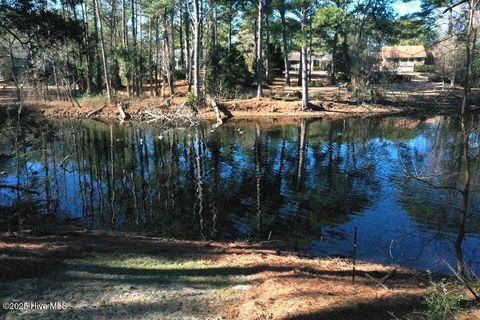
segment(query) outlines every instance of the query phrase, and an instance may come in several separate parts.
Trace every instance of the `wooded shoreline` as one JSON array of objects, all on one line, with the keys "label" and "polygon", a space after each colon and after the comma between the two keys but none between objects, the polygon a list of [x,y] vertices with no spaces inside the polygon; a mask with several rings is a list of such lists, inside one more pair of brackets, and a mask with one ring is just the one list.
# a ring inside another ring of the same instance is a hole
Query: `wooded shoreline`
[{"label": "wooded shoreline", "polygon": [[[358,95],[346,88],[330,85],[323,85],[312,89],[309,108],[305,109],[301,100],[302,96],[298,86],[272,86],[269,90],[269,94],[259,98],[248,92],[244,92],[236,98],[220,98],[207,94],[200,103],[194,100],[188,91],[189,85],[184,81],[175,81],[175,95],[158,96],[128,97],[125,92],[118,92],[111,103],[107,97],[102,95],[78,97],[73,102],[68,97],[57,94],[53,88],[49,89],[43,99],[25,99],[19,102],[16,98],[14,85],[8,84],[0,88],[0,106],[15,108],[21,106],[34,112],[39,112],[47,118],[72,118],[76,119],[89,118],[103,121],[168,122],[216,121],[222,123],[221,117],[227,119],[278,118],[312,118],[341,119],[355,117],[370,117],[398,115],[417,116],[452,115],[460,114],[463,96],[461,87],[445,87],[441,83],[425,82],[409,82],[386,86],[372,87],[371,92]],[[468,113],[472,114],[480,112],[480,91],[472,89]],[[31,89],[23,88],[26,93]]]},{"label": "wooded shoreline", "polygon": [[[270,98],[252,98],[250,99],[241,99],[223,100],[219,102],[230,112],[235,120],[259,118],[313,118],[340,119],[356,117],[398,116],[405,115],[417,116],[450,115],[458,114],[459,104],[453,102],[448,105],[440,105],[431,99],[419,100],[402,104],[401,102],[365,103],[355,103],[347,101],[319,100],[313,101],[311,110],[304,110],[298,101],[281,101]],[[87,118],[105,121],[124,121],[117,104],[108,104],[103,101],[87,100],[81,102],[81,107],[73,108],[67,101],[23,102],[22,108],[43,114],[47,118],[67,118],[78,119]],[[165,100],[149,98],[121,102],[131,122],[153,122],[150,116],[152,111],[160,112],[166,116],[175,114],[185,103],[185,97],[175,97],[169,106],[164,106]],[[196,120],[203,121],[217,120],[217,115],[212,108],[206,106],[198,109],[194,116]],[[479,107],[473,105],[469,113],[474,114],[480,111]],[[5,103],[4,107],[18,108],[18,104]]]}]

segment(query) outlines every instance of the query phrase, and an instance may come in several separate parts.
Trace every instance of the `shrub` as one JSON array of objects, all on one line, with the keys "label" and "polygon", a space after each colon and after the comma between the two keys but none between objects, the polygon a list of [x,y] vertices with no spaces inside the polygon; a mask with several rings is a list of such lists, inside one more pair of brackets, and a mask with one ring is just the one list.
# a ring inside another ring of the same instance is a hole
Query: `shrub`
[{"label": "shrub", "polygon": [[192,106],[196,105],[197,99],[197,98],[193,92],[188,92],[186,95],[186,104]]},{"label": "shrub", "polygon": [[438,283],[432,283],[430,295],[425,298],[425,300],[427,307],[427,319],[432,320],[443,320],[454,319],[455,314],[460,308],[461,296],[453,291],[448,289],[448,284],[442,281]]},{"label": "shrub", "polygon": [[435,67],[432,65],[428,65],[422,64],[424,65],[415,65],[414,70],[415,72],[424,73],[431,73],[435,71]]}]

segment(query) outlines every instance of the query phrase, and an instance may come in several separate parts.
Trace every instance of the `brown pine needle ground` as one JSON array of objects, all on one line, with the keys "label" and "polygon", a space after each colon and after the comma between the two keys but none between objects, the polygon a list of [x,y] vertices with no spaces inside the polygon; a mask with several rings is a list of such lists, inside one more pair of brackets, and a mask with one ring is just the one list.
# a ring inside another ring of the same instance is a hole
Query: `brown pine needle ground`
[{"label": "brown pine needle ground", "polygon": [[351,281],[351,262],[340,259],[316,259],[304,258],[260,244],[171,241],[130,234],[82,231],[70,231],[63,234],[0,236],[0,276],[3,281],[0,292],[1,301],[66,301],[69,307],[62,311],[2,311],[5,319],[70,318],[104,318],[127,319],[139,318],[156,319],[387,319],[423,310],[422,298],[427,292],[428,279],[417,273],[397,268],[396,275],[387,281],[388,290],[368,278],[365,272],[379,280],[394,267],[363,263],[357,264],[357,280],[354,286]]}]

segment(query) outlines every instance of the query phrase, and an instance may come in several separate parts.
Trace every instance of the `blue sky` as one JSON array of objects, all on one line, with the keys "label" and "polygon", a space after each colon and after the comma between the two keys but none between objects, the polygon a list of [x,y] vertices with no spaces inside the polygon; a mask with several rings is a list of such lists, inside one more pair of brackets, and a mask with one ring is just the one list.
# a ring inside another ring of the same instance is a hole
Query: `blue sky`
[{"label": "blue sky", "polygon": [[404,2],[400,1],[393,4],[394,9],[400,16],[413,13],[420,11],[420,7],[421,3],[419,0],[412,0],[414,1]]}]

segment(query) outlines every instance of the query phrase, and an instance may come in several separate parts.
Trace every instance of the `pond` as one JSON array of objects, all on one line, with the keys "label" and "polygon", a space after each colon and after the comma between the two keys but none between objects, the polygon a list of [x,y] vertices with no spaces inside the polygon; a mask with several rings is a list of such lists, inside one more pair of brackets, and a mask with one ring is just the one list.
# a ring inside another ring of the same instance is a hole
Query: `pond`
[{"label": "pond", "polygon": [[199,240],[287,241],[293,248],[321,256],[351,257],[354,228],[358,230],[358,258],[372,262],[393,263],[416,269],[448,273],[447,265],[478,273],[480,269],[480,175],[478,119],[472,117],[464,128],[458,118],[441,116],[426,119],[396,117],[336,120],[309,119],[293,120],[272,119],[231,122],[217,128],[208,123],[188,128],[168,128],[136,124],[111,124],[87,120],[45,121],[40,128],[28,123],[16,127],[14,121],[4,123],[0,136],[0,211],[0,230],[13,223],[12,212],[24,212],[24,220],[31,218],[31,213],[52,214],[77,220],[91,228],[132,231],[145,231],[162,237]]}]

